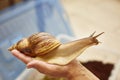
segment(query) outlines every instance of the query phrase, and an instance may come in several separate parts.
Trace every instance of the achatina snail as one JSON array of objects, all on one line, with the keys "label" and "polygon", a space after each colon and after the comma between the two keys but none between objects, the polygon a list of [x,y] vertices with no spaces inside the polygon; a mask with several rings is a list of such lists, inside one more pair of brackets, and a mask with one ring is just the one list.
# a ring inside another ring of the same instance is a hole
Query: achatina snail
[{"label": "achatina snail", "polygon": [[34,34],[27,38],[25,38],[19,41],[15,44],[9,48],[9,52],[10,51],[14,49],[16,49],[28,56],[30,56],[36,59],[42,60],[44,61],[52,64],[65,65],[72,61],[72,60],[76,58],[86,49],[91,46],[96,45],[100,42],[96,39],[96,38],[102,34],[105,32],[103,32],[101,33],[95,36],[94,37],[95,32],[89,36],[89,37],[77,40],[62,44],[62,43],[53,36],[51,34],[43,32],[39,33]]}]

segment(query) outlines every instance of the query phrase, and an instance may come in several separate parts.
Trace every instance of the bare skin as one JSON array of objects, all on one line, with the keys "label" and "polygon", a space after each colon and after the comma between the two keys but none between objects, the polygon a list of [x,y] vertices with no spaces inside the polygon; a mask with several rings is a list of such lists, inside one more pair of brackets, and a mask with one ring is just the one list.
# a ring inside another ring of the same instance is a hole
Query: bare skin
[{"label": "bare skin", "polygon": [[12,50],[11,53],[20,60],[24,63],[26,64],[27,68],[34,68],[38,70],[40,72],[44,74],[56,77],[63,77],[67,79],[68,80],[99,80],[96,76],[87,69],[81,64],[76,60],[74,60],[68,64],[63,66],[51,64],[49,64],[45,62],[38,60],[36,60],[28,56],[27,56],[20,52],[16,50]]}]

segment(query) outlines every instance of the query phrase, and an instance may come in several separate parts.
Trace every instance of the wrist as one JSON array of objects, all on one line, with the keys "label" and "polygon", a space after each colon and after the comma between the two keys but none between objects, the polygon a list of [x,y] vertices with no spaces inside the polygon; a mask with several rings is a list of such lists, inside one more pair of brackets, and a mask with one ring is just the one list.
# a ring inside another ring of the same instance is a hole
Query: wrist
[{"label": "wrist", "polygon": [[83,68],[83,66],[79,65],[76,66],[75,64],[75,68],[73,65],[73,69],[72,67],[68,72],[67,79],[70,80],[80,80],[80,79],[82,75],[85,76],[83,75],[85,74],[81,73]]},{"label": "wrist", "polygon": [[74,64],[72,68],[70,68],[70,70],[68,72],[67,79],[70,80],[99,80],[96,76],[83,66],[84,65],[79,64],[77,65],[74,66]]}]

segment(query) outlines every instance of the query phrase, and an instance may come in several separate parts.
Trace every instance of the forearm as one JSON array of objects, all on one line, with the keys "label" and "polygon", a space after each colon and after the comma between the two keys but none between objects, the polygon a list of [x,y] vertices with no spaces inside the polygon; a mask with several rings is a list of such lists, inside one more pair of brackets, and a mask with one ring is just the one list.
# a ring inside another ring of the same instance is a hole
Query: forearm
[{"label": "forearm", "polygon": [[76,68],[74,69],[74,66],[73,69],[74,70],[71,70],[69,71],[68,80],[101,80],[99,79],[95,76],[95,75],[82,65],[81,64]]}]

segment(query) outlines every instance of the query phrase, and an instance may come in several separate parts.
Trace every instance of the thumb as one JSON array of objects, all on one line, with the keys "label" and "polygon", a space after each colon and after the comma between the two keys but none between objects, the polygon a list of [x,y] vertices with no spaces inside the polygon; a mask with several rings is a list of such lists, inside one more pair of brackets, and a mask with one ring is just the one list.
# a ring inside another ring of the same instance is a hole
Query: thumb
[{"label": "thumb", "polygon": [[27,64],[27,68],[42,68],[46,66],[48,66],[48,64],[42,61],[34,60],[33,60]]},{"label": "thumb", "polygon": [[45,71],[51,71],[52,67],[51,65],[45,62],[36,60],[33,60],[26,65],[28,69],[29,68],[34,68],[38,70],[38,71],[44,73],[48,73]]}]

